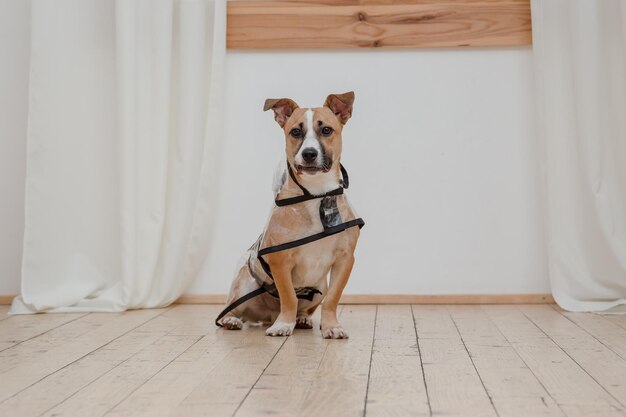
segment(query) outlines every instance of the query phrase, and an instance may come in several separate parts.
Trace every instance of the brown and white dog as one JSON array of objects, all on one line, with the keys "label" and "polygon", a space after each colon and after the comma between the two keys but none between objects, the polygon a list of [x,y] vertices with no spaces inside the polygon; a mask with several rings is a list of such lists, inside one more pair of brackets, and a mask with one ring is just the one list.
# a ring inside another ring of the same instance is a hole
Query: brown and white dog
[{"label": "brown and white dog", "polygon": [[[337,305],[352,270],[355,249],[359,235],[359,227],[352,227],[340,233],[294,248],[265,255],[265,259],[270,267],[279,298],[267,292],[249,300],[228,313],[221,321],[224,328],[232,330],[241,329],[244,321],[273,323],[265,333],[271,336],[289,336],[295,328],[312,329],[311,316],[323,300],[320,326],[323,337],[340,339],[349,337],[337,319]],[[322,195],[341,186],[342,176],[340,165],[342,146],[342,130],[352,113],[354,93],[330,94],[321,108],[301,108],[289,98],[266,100],[264,110],[273,110],[277,122],[284,131],[285,139],[286,160],[299,183],[313,195]],[[292,205],[273,208],[264,232],[256,243],[247,252],[232,284],[227,305],[259,287],[259,276],[265,275],[256,257],[258,250],[302,238],[324,230],[320,216],[320,198]],[[288,174],[284,162],[275,175],[274,192],[279,200],[302,195],[301,189]],[[337,209],[342,219],[356,219],[356,214],[347,201],[346,194],[336,196]],[[296,290],[310,286],[318,291],[311,300],[297,298]]]}]

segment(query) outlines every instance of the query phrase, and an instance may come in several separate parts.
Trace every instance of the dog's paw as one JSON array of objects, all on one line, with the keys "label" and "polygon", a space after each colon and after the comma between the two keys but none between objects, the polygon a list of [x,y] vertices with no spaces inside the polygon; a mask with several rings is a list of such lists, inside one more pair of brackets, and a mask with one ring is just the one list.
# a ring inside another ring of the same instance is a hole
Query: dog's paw
[{"label": "dog's paw", "polygon": [[266,335],[271,336],[287,336],[291,335],[294,329],[296,323],[289,323],[278,321],[276,321],[273,325],[266,330]]},{"label": "dog's paw", "polygon": [[223,328],[229,330],[238,330],[242,329],[243,325],[243,324],[242,320],[236,317],[227,317],[223,319],[221,325],[222,323]]},{"label": "dog's paw", "polygon": [[347,332],[341,327],[332,327],[328,328],[322,329],[322,334],[324,338],[329,339],[345,339],[349,338],[349,336]]},{"label": "dog's paw", "polygon": [[300,316],[302,317],[297,317],[295,327],[299,329],[312,329],[313,327],[313,323],[311,318],[306,316]]}]

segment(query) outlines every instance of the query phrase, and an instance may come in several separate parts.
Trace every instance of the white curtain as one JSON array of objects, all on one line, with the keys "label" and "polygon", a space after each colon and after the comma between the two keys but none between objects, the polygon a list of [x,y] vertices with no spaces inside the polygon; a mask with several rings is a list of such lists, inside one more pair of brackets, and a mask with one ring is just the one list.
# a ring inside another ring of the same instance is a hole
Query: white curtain
[{"label": "white curtain", "polygon": [[225,51],[225,2],[204,0],[33,0],[32,5],[32,35],[27,153],[26,218],[21,296],[13,302],[12,313],[48,311],[113,311],[164,306],[176,300],[195,276],[207,252],[221,133],[220,101],[223,59]]},{"label": "white curtain", "polygon": [[575,311],[598,311],[610,309],[626,303],[626,0],[532,0],[533,47],[535,59],[541,141],[544,145],[547,213],[546,226],[549,246],[550,276],[554,297],[561,307]]}]

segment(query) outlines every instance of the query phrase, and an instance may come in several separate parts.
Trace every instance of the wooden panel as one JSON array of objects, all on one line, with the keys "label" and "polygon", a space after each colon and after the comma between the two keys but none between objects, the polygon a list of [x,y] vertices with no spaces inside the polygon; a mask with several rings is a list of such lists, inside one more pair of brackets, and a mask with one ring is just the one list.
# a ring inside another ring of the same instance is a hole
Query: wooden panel
[{"label": "wooden panel", "polygon": [[532,43],[530,7],[529,0],[418,0],[342,1],[318,0],[300,1],[296,0],[274,1],[253,0],[249,1],[228,1],[227,22],[227,47],[231,49],[331,49],[354,48],[400,48],[527,45]]}]

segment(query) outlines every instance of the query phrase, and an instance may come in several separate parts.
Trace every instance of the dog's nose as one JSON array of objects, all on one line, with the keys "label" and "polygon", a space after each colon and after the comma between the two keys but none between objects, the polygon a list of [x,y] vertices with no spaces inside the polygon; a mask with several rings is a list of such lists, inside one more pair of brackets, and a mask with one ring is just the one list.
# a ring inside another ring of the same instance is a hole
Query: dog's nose
[{"label": "dog's nose", "polygon": [[302,151],[302,156],[305,162],[312,162],[316,159],[318,155],[318,151],[316,149],[312,148],[307,148]]}]

